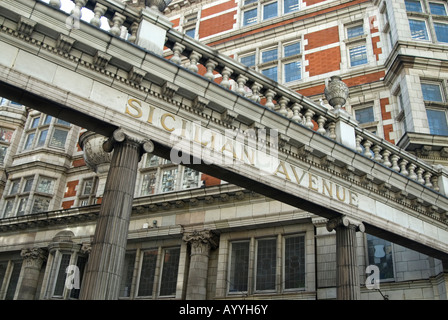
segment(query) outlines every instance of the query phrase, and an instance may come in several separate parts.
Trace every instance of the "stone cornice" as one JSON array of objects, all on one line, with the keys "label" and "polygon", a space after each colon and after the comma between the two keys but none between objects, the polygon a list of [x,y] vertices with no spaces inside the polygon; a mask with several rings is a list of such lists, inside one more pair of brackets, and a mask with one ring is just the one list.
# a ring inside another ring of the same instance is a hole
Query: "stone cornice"
[{"label": "stone cornice", "polygon": [[[159,194],[134,199],[131,219],[143,214],[159,212],[165,212],[169,210],[185,210],[189,208],[199,208],[202,206],[211,206],[226,203],[230,201],[236,202],[245,200],[248,197],[253,197],[257,195],[242,188],[232,185],[222,185],[218,186],[181,191],[164,194]],[[4,233],[19,230],[32,230],[36,228],[42,229],[75,224],[89,223],[97,220],[99,211],[100,205],[90,205],[92,206],[79,207],[52,211],[23,216],[0,219],[0,231]]]}]

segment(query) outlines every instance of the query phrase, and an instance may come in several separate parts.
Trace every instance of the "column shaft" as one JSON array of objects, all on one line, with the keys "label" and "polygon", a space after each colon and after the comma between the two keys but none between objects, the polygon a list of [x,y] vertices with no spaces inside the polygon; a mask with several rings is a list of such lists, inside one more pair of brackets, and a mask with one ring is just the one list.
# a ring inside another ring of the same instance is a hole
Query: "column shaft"
[{"label": "column shaft", "polygon": [[184,236],[184,241],[190,242],[191,253],[186,296],[186,300],[206,300],[207,296],[207,281],[209,257],[210,250],[216,247],[217,243],[215,238],[215,234],[209,231],[204,231],[198,232],[196,231]]},{"label": "column shaft", "polygon": [[364,232],[364,225],[361,223],[354,223],[346,218],[344,217],[328,221],[327,228],[329,231],[336,230],[336,251],[337,273],[336,286],[337,284],[337,300],[360,300],[360,284],[359,277],[360,277],[356,251],[357,245],[356,232],[359,231]]},{"label": "column shaft", "polygon": [[26,249],[22,250],[21,254],[24,259],[22,267],[22,277],[17,298],[17,300],[34,300],[35,298],[40,273],[43,262],[47,259],[47,250],[40,248],[34,248],[32,249]]},{"label": "column shaft", "polygon": [[121,142],[115,142],[113,155],[106,183],[98,220],[93,240],[85,277],[81,290],[81,299],[92,300],[109,300],[118,299],[127,241],[128,232],[137,172],[137,168],[141,153],[141,146],[137,143],[126,139]]}]

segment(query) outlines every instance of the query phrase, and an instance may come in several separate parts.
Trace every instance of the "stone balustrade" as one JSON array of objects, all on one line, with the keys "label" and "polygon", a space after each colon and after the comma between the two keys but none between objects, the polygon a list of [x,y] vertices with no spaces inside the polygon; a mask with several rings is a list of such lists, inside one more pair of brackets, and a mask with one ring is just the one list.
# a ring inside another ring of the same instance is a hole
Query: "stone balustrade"
[{"label": "stone balustrade", "polygon": [[[156,50],[155,54],[163,54],[166,58],[192,72],[197,73],[211,81],[248,99],[298,124],[354,149],[359,153],[435,191],[440,191],[441,176],[443,171],[439,170],[369,132],[359,128],[346,112],[339,112],[342,105],[330,107],[315,102],[266,77],[252,69],[172,28],[166,18],[156,9],[145,8],[145,0],[72,0],[75,6],[70,15],[75,18],[81,18],[81,9],[86,8],[93,12],[93,17],[89,22],[96,27],[103,27],[100,22],[104,16],[107,20],[110,28],[103,28],[113,35],[138,45],[142,43],[138,37],[146,37],[141,30],[142,23],[146,20],[155,25],[165,34],[162,46],[165,47],[163,53]],[[342,133],[337,130],[341,118],[345,119],[344,123],[348,124],[354,132],[353,141],[346,144],[347,137],[342,137]],[[61,8],[61,0],[50,0],[49,4],[56,8]],[[145,49],[152,51],[147,45]]]}]

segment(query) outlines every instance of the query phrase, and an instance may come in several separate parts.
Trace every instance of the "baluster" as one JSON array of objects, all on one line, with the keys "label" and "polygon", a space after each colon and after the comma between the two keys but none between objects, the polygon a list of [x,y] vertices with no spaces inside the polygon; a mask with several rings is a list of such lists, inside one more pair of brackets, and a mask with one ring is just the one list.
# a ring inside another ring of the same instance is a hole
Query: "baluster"
[{"label": "baluster", "polygon": [[243,75],[239,75],[236,81],[237,81],[238,86],[236,90],[237,93],[244,96],[246,92],[245,87],[245,85],[248,80],[248,78],[247,77]]},{"label": "baluster", "polygon": [[388,150],[384,150],[382,156],[383,154],[383,165],[385,165],[387,167],[391,167],[392,164],[391,163],[389,157],[391,154],[392,153]]},{"label": "baluster", "polygon": [[252,96],[251,94],[250,99],[257,103],[259,103],[261,99],[260,97],[260,93],[259,93],[262,88],[262,85],[258,83],[254,82],[254,83],[251,88],[252,92]]},{"label": "baluster", "polygon": [[110,33],[118,37],[120,37],[122,32],[121,28],[126,18],[125,16],[121,14],[116,12],[113,18],[112,17],[113,25],[111,29],[110,28]]},{"label": "baluster", "polygon": [[292,107],[293,113],[293,115],[292,120],[298,123],[302,123],[302,114],[300,113],[303,106],[298,103],[294,103]]},{"label": "baluster", "polygon": [[325,117],[321,116],[319,116],[317,120],[318,126],[317,132],[323,135],[327,134],[326,133],[326,131],[324,127],[327,120]]},{"label": "baluster", "polygon": [[230,87],[230,80],[229,82],[230,76],[233,72],[233,70],[227,67],[224,67],[222,71],[222,77],[221,86],[222,86],[227,89],[231,88]]},{"label": "baluster", "polygon": [[58,9],[62,8],[61,7],[61,0],[50,0],[49,4],[53,7],[57,8]]},{"label": "baluster", "polygon": [[285,97],[281,97],[279,101],[280,108],[277,112],[286,117],[288,112],[286,108],[286,106],[289,102],[291,100]]},{"label": "baluster", "polygon": [[208,60],[207,61],[205,66],[207,70],[207,71],[204,76],[205,77],[211,81],[215,80],[214,79],[214,75],[213,72],[217,66],[219,64],[215,61],[210,59]]},{"label": "baluster", "polygon": [[137,37],[138,27],[139,29],[139,24],[136,22],[134,22],[130,27],[131,34],[128,40],[128,41],[132,43],[136,43]]},{"label": "baluster", "polygon": [[370,149],[373,143],[371,141],[367,140],[366,140],[363,145],[365,150],[364,151],[364,156],[369,157],[367,158],[371,158],[373,157],[372,153]]},{"label": "baluster", "polygon": [[408,163],[408,161],[404,159],[400,162],[399,166],[400,164],[400,173],[406,176],[410,175],[409,174],[409,173],[406,168],[406,167]]},{"label": "baluster", "polygon": [[408,167],[409,173],[409,178],[415,180],[417,179],[417,173],[416,175],[415,170],[417,167],[414,163],[410,163]]},{"label": "baluster", "polygon": [[179,65],[181,64],[181,53],[185,50],[185,46],[179,43],[175,43],[172,50],[173,52],[173,56],[171,57],[171,61]]},{"label": "baluster", "polygon": [[382,147],[378,145],[374,145],[376,146],[373,146],[372,150],[374,153],[374,160],[378,162],[381,162],[382,158],[381,153],[380,153],[382,149]]},{"label": "baluster", "polygon": [[187,68],[189,70],[195,73],[199,72],[198,71],[198,67],[197,65],[199,61],[202,56],[201,54],[194,51],[192,51],[189,58],[190,59],[190,63]]},{"label": "baluster", "polygon": [[266,102],[265,106],[270,109],[274,111],[275,105],[273,101],[274,97],[276,96],[276,92],[270,89],[269,89],[265,92]]},{"label": "baluster", "polygon": [[304,116],[305,116],[305,121],[304,125],[309,128],[312,129],[314,128],[314,123],[312,121],[313,115],[314,117],[315,112],[309,109],[307,109]]},{"label": "baluster", "polygon": [[431,188],[433,187],[433,183],[432,185],[431,180],[432,173],[428,171],[424,174],[425,185],[426,187]]},{"label": "baluster", "polygon": [[363,151],[363,149],[361,145],[361,140],[362,142],[363,138],[361,135],[357,135],[355,139],[356,143],[356,150],[358,153],[362,153]]},{"label": "baluster", "polygon": [[106,13],[107,9],[107,7],[99,3],[97,3],[93,11],[94,12],[94,16],[90,21],[91,24],[99,28],[101,27],[101,17]]},{"label": "baluster", "polygon": [[431,178],[432,186],[433,184],[433,189],[438,192],[440,191],[440,190],[438,182],[438,177],[437,175],[433,175]]},{"label": "baluster", "polygon": [[424,169],[423,169],[419,167],[417,170],[417,181],[422,184],[426,183],[425,182],[424,177],[423,179],[423,175]]},{"label": "baluster", "polygon": [[72,16],[75,18],[81,19],[82,13],[81,9],[86,5],[87,0],[71,0],[75,3],[75,7],[74,7],[71,12],[71,16]]},{"label": "baluster", "polygon": [[337,137],[335,127],[336,129],[336,123],[334,122],[330,122],[328,126],[329,136],[330,139],[335,140],[336,140]]},{"label": "baluster", "polygon": [[400,157],[396,155],[392,155],[391,157],[392,165],[391,169],[395,171],[399,172],[400,168],[398,165],[398,161],[400,158]]}]

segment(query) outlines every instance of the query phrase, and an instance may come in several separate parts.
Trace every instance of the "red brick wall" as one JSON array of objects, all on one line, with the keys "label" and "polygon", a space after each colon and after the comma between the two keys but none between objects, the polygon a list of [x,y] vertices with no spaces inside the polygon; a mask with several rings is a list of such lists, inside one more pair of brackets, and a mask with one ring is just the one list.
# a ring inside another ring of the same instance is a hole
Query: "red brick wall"
[{"label": "red brick wall", "polygon": [[82,158],[80,159],[73,160],[72,164],[74,168],[75,167],[79,167],[87,165],[86,164],[84,159]]},{"label": "red brick wall", "polygon": [[205,186],[210,186],[219,185],[221,184],[221,180],[213,177],[209,175],[205,174],[202,174],[201,176],[201,180],[205,181]]},{"label": "red brick wall", "polygon": [[307,6],[310,6],[321,2],[328,1],[326,0],[305,0],[302,2],[306,3]]},{"label": "red brick wall", "polygon": [[206,9],[203,9],[201,13],[201,16],[202,18],[215,14],[225,11],[229,9],[236,8],[237,6],[236,2],[234,0],[230,0],[230,1],[225,2],[211,7]]},{"label": "red brick wall", "polygon": [[305,70],[309,72],[309,76],[313,76],[335,71],[340,69],[341,57],[340,47],[331,48],[326,50],[319,51],[305,56],[305,60],[309,60],[309,64]]},{"label": "red brick wall", "polygon": [[200,22],[199,33],[199,38],[203,38],[212,35],[225,31],[234,29],[233,28],[234,23],[236,23],[235,16],[235,12],[233,11],[228,13],[220,15],[210,19],[205,20]]},{"label": "red brick wall", "polygon": [[76,181],[69,181],[67,184],[67,190],[64,195],[65,198],[69,197],[76,196],[76,187],[79,183],[79,180],[74,180]]},{"label": "red brick wall", "polygon": [[62,207],[63,209],[67,209],[71,208],[74,204],[74,200],[69,200],[71,201],[66,201],[62,202]]},{"label": "red brick wall", "polygon": [[334,27],[330,28],[311,33],[310,33],[304,36],[305,40],[308,40],[308,44],[305,46],[305,50],[309,50],[320,47],[330,44],[339,42],[339,35],[338,26]]},{"label": "red brick wall", "polygon": [[379,56],[382,52],[382,48],[379,48],[378,46],[378,42],[380,42],[380,37],[378,36],[374,37],[372,37],[372,40],[373,52],[376,57],[377,62],[379,60]]}]

